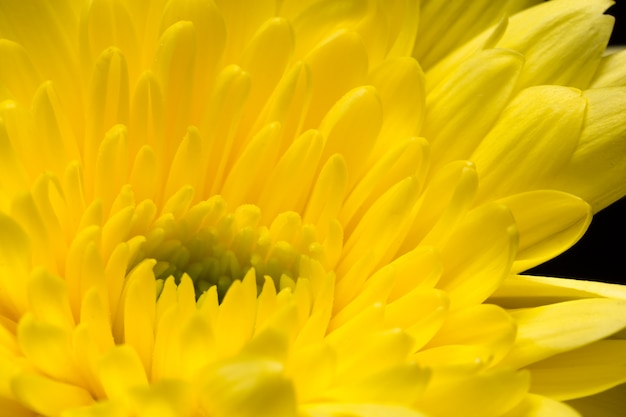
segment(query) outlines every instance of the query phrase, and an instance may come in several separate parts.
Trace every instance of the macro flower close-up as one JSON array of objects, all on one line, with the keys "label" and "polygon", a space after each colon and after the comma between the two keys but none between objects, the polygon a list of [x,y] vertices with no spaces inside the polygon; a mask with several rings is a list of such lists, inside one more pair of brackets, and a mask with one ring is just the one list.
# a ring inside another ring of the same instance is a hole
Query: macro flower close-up
[{"label": "macro flower close-up", "polygon": [[0,416],[23,417],[618,417],[626,411],[626,285],[527,275],[526,271],[563,253],[583,236],[593,215],[626,195],[626,51],[606,51],[614,23],[607,0],[258,0],[1,0],[0,5]]}]

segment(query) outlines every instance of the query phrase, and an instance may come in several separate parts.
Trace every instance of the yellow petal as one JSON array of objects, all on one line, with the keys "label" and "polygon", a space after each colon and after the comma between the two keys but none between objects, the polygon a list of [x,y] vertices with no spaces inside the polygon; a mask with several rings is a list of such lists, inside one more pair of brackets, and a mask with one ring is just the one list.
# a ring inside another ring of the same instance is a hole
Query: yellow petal
[{"label": "yellow petal", "polygon": [[333,378],[336,364],[336,355],[333,349],[326,344],[312,344],[301,349],[295,350],[293,355],[290,356],[286,371],[287,375],[292,379],[296,388],[298,397],[300,402],[305,402],[309,399],[314,399],[329,386]]},{"label": "yellow petal", "polygon": [[[24,105],[28,104],[38,87],[41,81],[40,77],[27,52],[19,43],[13,42],[7,39],[0,39],[0,59],[4,62],[12,62],[12,65],[4,65],[0,67],[0,97],[0,101],[7,99],[12,99]],[[15,72],[14,68],[21,68]]]},{"label": "yellow petal", "polygon": [[161,85],[165,104],[164,109],[167,115],[165,129],[165,134],[168,139],[164,150],[165,156],[172,155],[185,133],[190,122],[193,84],[191,81],[195,74],[196,38],[197,34],[194,24],[189,21],[181,21],[170,26],[163,34],[159,42],[159,47],[155,59],[155,73]]},{"label": "yellow petal", "polygon": [[33,109],[34,121],[36,124],[39,132],[38,136],[41,152],[45,154],[46,163],[45,167],[60,175],[64,170],[66,164],[73,160],[79,159],[79,153],[72,129],[69,121],[62,107],[57,94],[51,82],[45,82],[40,88],[35,95],[32,105]]},{"label": "yellow petal", "polygon": [[34,264],[42,266],[55,273],[58,271],[57,262],[63,264],[63,260],[55,260],[56,256],[67,249],[60,245],[55,245],[51,243],[51,232],[46,221],[50,218],[51,213],[47,212],[42,213],[35,200],[35,197],[31,194],[23,194],[13,199],[10,210],[11,217],[19,223],[24,232],[28,233],[29,239],[29,248],[32,255],[32,260]]},{"label": "yellow petal", "polygon": [[28,288],[31,310],[36,318],[68,330],[74,327],[75,322],[72,313],[69,301],[66,282],[62,279],[45,271],[37,270],[33,275]]},{"label": "yellow petal", "polygon": [[199,127],[202,136],[208,144],[204,158],[208,158],[208,170],[205,174],[206,178],[211,178],[213,181],[206,181],[205,195],[214,195],[219,190],[230,167],[231,161],[238,153],[240,149],[235,136],[237,132],[239,119],[243,108],[248,98],[251,86],[251,80],[249,75],[239,67],[235,65],[229,65],[222,70],[216,79],[213,93],[208,104],[203,122]]},{"label": "yellow petal", "polygon": [[360,380],[336,387],[332,388],[325,393],[325,397],[329,397],[339,402],[346,403],[366,401],[374,403],[390,403],[411,405],[421,393],[427,385],[429,376],[429,371],[414,364],[403,365],[386,369]]},{"label": "yellow petal", "polygon": [[353,29],[366,17],[374,2],[370,1],[347,1],[338,6],[334,1],[298,1],[288,0],[281,3],[281,14],[293,21],[295,36],[298,41],[297,56],[314,48],[316,44],[323,41],[338,28]]},{"label": "yellow petal", "polygon": [[115,347],[105,354],[101,360],[98,367],[98,375],[108,398],[112,399],[119,398],[125,398],[131,389],[148,386],[148,381],[145,370],[140,358],[132,347],[125,345],[121,345]]},{"label": "yellow petal", "polygon": [[304,125],[305,129],[317,126],[331,106],[350,90],[364,83],[368,68],[367,56],[364,47],[357,34],[349,32],[339,32],[313,49],[304,60],[310,68],[313,88],[309,113]]},{"label": "yellow petal", "polygon": [[[323,147],[323,138],[319,132],[314,130],[309,130],[298,137],[291,145],[268,175],[268,179],[263,188],[259,197],[259,206],[263,208],[263,215],[270,219],[284,209],[302,212],[320,160]],[[275,190],[283,190],[277,195]]]},{"label": "yellow petal", "polygon": [[520,238],[518,250],[513,267],[513,272],[520,272],[531,268],[555,257],[570,247],[583,236],[591,220],[591,207],[584,201],[574,196],[556,191],[542,190],[518,194],[499,200],[511,210],[518,229]]},{"label": "yellow petal", "polygon": [[181,372],[184,370],[183,365],[181,338],[182,325],[185,324],[178,316],[179,311],[176,304],[172,304],[162,313],[155,329],[155,335],[154,350],[151,355],[153,359],[151,376],[153,381],[159,380],[176,378],[180,378]]},{"label": "yellow petal", "polygon": [[[528,373],[522,372],[517,373],[509,370],[495,370],[475,375],[469,375],[465,377],[450,378],[445,375],[434,375],[433,380],[427,387],[423,397],[416,402],[419,409],[432,415],[450,417],[462,415],[468,417],[495,417],[503,414],[514,407],[526,394],[530,380]],[[455,392],[454,401],[450,401],[450,392]]]},{"label": "yellow petal", "polygon": [[509,351],[515,339],[516,329],[515,323],[503,309],[493,305],[480,304],[449,313],[442,327],[428,343],[424,349],[447,346],[466,345],[486,347],[490,353],[492,363],[498,363]]},{"label": "yellow petal", "polygon": [[2,284],[2,293],[3,302],[7,300],[7,304],[4,304],[14,317],[19,317],[26,308],[27,302],[26,281],[27,271],[30,267],[31,262],[30,251],[30,243],[27,236],[19,225],[12,219],[0,212],[0,244],[4,249],[0,253],[0,272],[19,279],[0,280]]},{"label": "yellow petal", "polygon": [[248,112],[242,116],[242,125],[252,125],[259,115],[257,109],[262,108],[282,77],[292,56],[295,40],[289,20],[276,17],[265,22],[257,31],[241,54],[240,65],[251,76],[252,84],[248,106]]},{"label": "yellow petal", "polygon": [[115,402],[108,401],[106,402],[99,402],[93,405],[89,406],[65,410],[61,415],[61,417],[127,417],[128,413],[126,408],[121,401]]},{"label": "yellow petal", "polygon": [[65,410],[76,407],[85,406],[93,403],[95,401],[88,392],[80,387],[53,380],[33,373],[34,374],[22,374],[14,379],[12,385],[16,396],[22,403],[27,405],[31,409],[42,415],[54,417],[60,417]]},{"label": "yellow petal", "polygon": [[[36,126],[33,125],[33,115],[23,107],[12,101],[5,101],[0,103],[0,113],[2,117],[2,134],[5,138],[6,143],[5,147],[13,150],[20,162],[18,162],[18,173],[20,172],[19,166],[22,166],[30,181],[38,177],[42,174],[39,168],[44,164],[45,158],[43,154],[38,152],[32,152],[32,146],[36,146]],[[9,198],[12,196],[4,196],[3,199]],[[5,201],[5,205],[9,201]]]},{"label": "yellow petal", "polygon": [[511,352],[503,361],[503,365],[519,368],[560,353],[572,350],[606,337],[626,327],[626,300],[596,298],[570,301],[533,308],[514,310],[509,312],[518,324],[518,330],[517,339]]},{"label": "yellow petal", "polygon": [[[199,134],[198,130],[194,127],[189,127],[187,133],[178,147],[175,154],[167,176],[164,198],[168,198],[184,186],[191,186],[195,187],[202,176],[203,168],[205,168],[201,157],[202,153],[202,139]],[[147,172],[143,174],[153,175]]]},{"label": "yellow petal", "polygon": [[602,417],[619,417],[623,415],[624,407],[624,399],[626,395],[626,384],[622,384],[608,391],[589,397],[568,401],[567,404],[571,406],[585,416]]},{"label": "yellow petal", "polygon": [[476,170],[472,162],[466,161],[455,161],[438,170],[430,180],[427,188],[422,192],[419,202],[415,205],[414,221],[399,252],[408,252],[420,245],[439,245],[446,240],[455,228],[457,222],[462,218],[473,203],[478,183]]},{"label": "yellow petal", "polygon": [[[252,5],[247,2],[238,0],[216,0],[216,4],[223,17],[226,24],[226,32],[228,35],[227,49],[225,59],[228,63],[236,60],[238,52],[242,50],[244,45],[248,43],[254,34],[256,29],[269,19],[274,16],[277,11],[278,6],[274,0],[263,0],[255,2]],[[245,9],[247,13],[241,13]]]},{"label": "yellow petal", "polygon": [[148,376],[150,373],[154,343],[154,335],[156,304],[156,292],[153,268],[156,261],[152,259],[143,261],[129,273],[125,289],[124,312],[124,340],[127,345],[132,347],[140,358]]},{"label": "yellow petal", "polygon": [[396,24],[392,23],[389,25],[398,29],[398,35],[393,45],[389,51],[389,57],[402,56],[409,56],[413,50],[420,22],[420,3],[416,1],[409,1],[405,3],[401,2],[395,4],[398,15],[395,16],[401,23]]},{"label": "yellow petal", "polygon": [[[306,116],[312,93],[311,77],[310,68],[304,62],[299,61],[290,69],[286,72],[275,88],[264,107],[255,124],[253,131],[257,131],[259,126],[275,121],[281,123],[285,132],[285,138],[292,138],[296,137],[302,133],[302,127]],[[286,139],[283,143],[283,148],[289,144]]]},{"label": "yellow petal", "polygon": [[4,120],[0,120],[0,190],[2,191],[0,199],[0,206],[4,211],[9,206],[11,196],[22,190],[27,189],[28,179],[26,171],[18,156],[17,151],[11,143],[11,139]]},{"label": "yellow petal", "polygon": [[4,412],[13,417],[33,417],[33,411],[26,408],[16,401],[16,400],[5,398],[0,397],[0,409]]},{"label": "yellow petal", "polygon": [[127,182],[129,167],[127,129],[123,126],[119,125],[112,128],[106,135],[99,148],[96,164],[96,174],[94,191],[96,195],[102,199],[105,212],[109,210],[122,187]]},{"label": "yellow petal", "polygon": [[234,163],[227,176],[222,189],[221,193],[227,201],[235,206],[246,203],[255,203],[258,198],[258,192],[264,184],[267,178],[268,165],[274,165],[278,156],[282,133],[279,123],[272,123],[263,128],[240,153],[239,157]]},{"label": "yellow petal", "polygon": [[626,134],[626,87],[586,90],[584,96],[589,102],[579,143],[569,160],[560,172],[547,185],[579,196],[587,201],[593,207],[593,211],[597,212],[623,196],[626,191],[626,182],[622,180],[626,175],[626,161],[622,156],[625,150],[625,143],[623,139]]},{"label": "yellow petal", "polygon": [[[415,177],[421,187],[427,166],[428,144],[424,138],[411,138],[407,140],[398,141],[397,145],[387,150],[381,155],[373,151],[372,155],[376,154],[376,161],[359,180],[342,206],[341,215],[342,223],[346,225],[346,230],[352,231],[359,220],[363,217],[363,213],[381,196],[394,185],[409,177]],[[387,145],[386,139],[378,141]]]},{"label": "yellow petal", "polygon": [[216,350],[215,331],[212,326],[210,320],[200,315],[194,315],[191,319],[186,322],[181,332],[181,362],[182,366],[181,373],[186,376],[190,377],[194,377],[198,371],[215,358],[217,353]]},{"label": "yellow petal", "polygon": [[231,285],[219,308],[218,320],[216,326],[216,330],[221,351],[225,353],[233,353],[238,351],[252,336],[254,327],[256,310],[256,281],[254,269],[250,269],[246,275],[243,281],[234,281]]},{"label": "yellow petal", "polygon": [[328,112],[320,124],[320,131],[325,138],[325,145],[322,159],[326,159],[335,153],[344,156],[348,171],[348,185],[353,184],[366,167],[370,154],[378,137],[382,122],[382,104],[376,90],[372,86],[355,88],[345,94]]},{"label": "yellow petal", "polygon": [[114,46],[120,49],[130,61],[129,69],[134,69],[138,67],[140,56],[137,26],[131,15],[127,5],[121,1],[111,1],[95,0],[90,2],[81,15],[80,28],[80,50],[84,68],[90,68],[97,57],[108,48]]},{"label": "yellow petal", "polygon": [[626,86],[626,75],[621,70],[626,64],[626,51],[622,50],[621,51],[605,56],[601,60],[597,71],[591,84],[591,88],[613,87]]},{"label": "yellow petal", "polygon": [[410,408],[396,405],[388,405],[361,403],[322,403],[320,404],[306,405],[302,407],[305,416],[310,417],[341,417],[345,416],[364,417],[427,417],[427,415]]},{"label": "yellow petal", "polygon": [[[131,131],[129,147],[132,156],[137,154],[140,149],[145,146],[149,146],[157,156],[163,157],[165,150],[165,124],[163,96],[160,85],[155,75],[150,72],[145,72],[138,80],[133,93],[130,117],[131,125]],[[158,176],[158,171],[153,173]]]},{"label": "yellow petal", "polygon": [[450,298],[451,309],[459,308],[482,302],[497,288],[509,273],[517,245],[517,233],[510,211],[502,205],[494,204],[482,206],[470,212],[460,223],[449,239],[441,253],[444,267],[443,274],[436,287],[447,291]]},{"label": "yellow petal", "polygon": [[[162,8],[152,2],[148,7],[152,8],[158,13],[162,12],[159,24],[159,34],[161,34],[179,22],[191,22],[196,34],[196,39],[202,43],[201,53],[196,53],[193,57],[194,69],[192,76],[185,82],[193,86],[192,99],[189,116],[193,123],[201,117],[205,101],[213,86],[215,75],[220,67],[227,39],[226,25],[221,12],[214,2],[208,2],[200,0],[175,0],[166,2]],[[143,47],[145,62],[151,62],[153,52],[151,42],[146,42]]]},{"label": "yellow petal", "polygon": [[[562,403],[546,397],[532,394],[528,394],[523,401],[507,413],[502,416],[505,417],[582,417],[574,409]],[[597,414],[588,414],[590,415],[597,416]]]},{"label": "yellow petal", "polygon": [[[503,49],[488,49],[477,54],[448,75],[445,80],[429,91],[426,100],[426,112],[423,129],[420,133],[432,144],[432,155],[434,167],[460,159],[467,159],[499,118],[502,110],[508,103],[516,87],[517,80],[524,64],[524,57],[515,51]],[[483,94],[488,89],[489,95]]]},{"label": "yellow petal", "polygon": [[338,281],[336,297],[341,300],[351,300],[360,289],[360,285],[342,279],[358,261],[361,257],[368,257],[372,270],[392,260],[408,229],[411,219],[412,210],[418,195],[417,189],[418,185],[414,178],[406,178],[387,191],[367,211],[353,233],[349,237],[344,248],[342,259],[337,267]]},{"label": "yellow petal", "polygon": [[545,2],[511,17],[508,28],[496,47],[515,49],[526,56],[526,63],[520,82],[522,86],[546,84],[568,85],[579,88],[587,87],[596,70],[612,29],[613,18],[602,14],[613,2],[607,1],[598,1],[574,0],[567,3]]},{"label": "yellow petal", "polygon": [[495,24],[504,17],[530,6],[538,1],[534,0],[508,1],[493,2],[486,0],[473,1],[471,4],[462,2],[445,4],[437,1],[424,1],[421,7],[420,26],[416,40],[414,54],[426,67],[430,67],[459,46],[468,41],[485,29]]},{"label": "yellow petal", "polygon": [[347,182],[347,172],[346,163],[344,159],[341,155],[335,154],[327,160],[323,167],[311,192],[303,218],[305,223],[311,223],[316,225],[318,230],[323,231],[327,230],[327,226],[331,220],[337,217],[343,201],[346,190]]},{"label": "yellow petal", "polygon": [[354,345],[342,344],[331,342],[337,351],[337,366],[333,380],[335,385],[351,384],[364,378],[374,377],[376,373],[385,371],[405,364],[412,347],[412,340],[406,333],[399,329],[393,329],[373,333],[352,341],[358,343],[359,349],[355,350]]},{"label": "yellow petal", "polygon": [[626,340],[603,340],[578,349],[557,355],[533,364],[528,368],[531,372],[532,377],[531,392],[539,394],[562,401],[576,398],[585,397],[602,392],[621,384],[626,383],[626,359],[624,355],[626,348]]},{"label": "yellow petal", "polygon": [[[432,288],[440,278],[443,268],[439,251],[432,247],[426,246],[418,246],[418,247],[399,257],[384,268],[395,270],[395,277],[392,290],[390,294],[389,301],[393,301],[409,294],[414,288]],[[382,272],[382,269],[376,272],[378,273]]]},{"label": "yellow petal", "polygon": [[377,90],[381,99],[383,111],[383,117],[380,135],[380,140],[376,143],[373,154],[378,155],[400,141],[413,136],[420,130],[423,121],[425,109],[425,88],[424,74],[418,62],[412,58],[403,57],[386,61],[369,75],[370,82]]},{"label": "yellow petal", "polygon": [[26,315],[20,320],[17,330],[18,342],[22,351],[35,368],[58,381],[81,386],[84,382],[74,363],[71,353],[71,335],[68,330],[37,320],[31,315]]},{"label": "yellow petal", "polygon": [[191,388],[187,382],[174,380],[163,380],[155,383],[149,387],[144,387],[134,390],[133,394],[130,400],[132,404],[130,408],[138,410],[138,416],[162,417],[171,417],[186,416],[192,413],[193,396]]},{"label": "yellow petal", "polygon": [[111,326],[111,318],[108,306],[104,298],[99,289],[94,287],[86,293],[81,306],[81,326],[85,327],[91,339],[99,349],[103,352],[113,347],[115,343],[113,338]]},{"label": "yellow petal", "polygon": [[[82,77],[79,72],[78,55],[75,45],[75,38],[78,31],[78,16],[83,4],[76,2],[64,2],[56,4],[41,4],[31,1],[23,1],[15,3],[1,3],[0,8],[0,17],[1,37],[19,43],[28,51],[35,67],[41,72],[42,80],[55,80],[55,84],[66,93],[64,103],[70,108],[79,110]],[[82,117],[76,113],[75,118]]]},{"label": "yellow petal", "polygon": [[[487,199],[500,197],[517,192],[546,187],[555,175],[564,167],[576,148],[582,127],[587,102],[578,92],[566,87],[548,86],[539,86],[523,90],[509,105],[503,112],[498,121],[471,156],[471,160],[476,164],[480,180],[479,198],[482,202]],[[526,169],[530,165],[534,169]]]},{"label": "yellow petal", "polygon": [[266,360],[239,360],[215,365],[210,367],[202,376],[203,381],[201,403],[205,411],[212,415],[234,415],[244,417],[296,416],[296,403],[293,386],[283,375],[283,366],[277,362]]},{"label": "yellow petal", "polygon": [[115,318],[118,313],[118,307],[123,288],[130,255],[129,245],[126,243],[120,243],[113,251],[106,265],[104,275],[104,280],[106,284],[108,297],[108,302],[111,315],[111,321],[115,323]]},{"label": "yellow petal", "polygon": [[98,157],[101,147],[100,145],[108,132],[117,124],[127,124],[129,116],[129,84],[127,63],[120,51],[114,48],[109,48],[100,55],[96,63],[92,80],[87,118],[87,131],[83,144],[84,160],[90,162],[84,166],[87,184],[94,180],[93,175],[94,163]]},{"label": "yellow petal", "polygon": [[107,259],[113,251],[119,242],[124,242],[130,237],[131,229],[131,225],[135,211],[132,205],[121,210],[110,217],[102,229],[102,247],[105,259]]},{"label": "yellow petal", "polygon": [[427,288],[415,288],[404,296],[388,304],[385,310],[385,322],[389,327],[396,328],[401,328],[413,338],[413,351],[417,351],[427,344],[440,329],[447,317],[449,304],[447,296],[444,291]]}]

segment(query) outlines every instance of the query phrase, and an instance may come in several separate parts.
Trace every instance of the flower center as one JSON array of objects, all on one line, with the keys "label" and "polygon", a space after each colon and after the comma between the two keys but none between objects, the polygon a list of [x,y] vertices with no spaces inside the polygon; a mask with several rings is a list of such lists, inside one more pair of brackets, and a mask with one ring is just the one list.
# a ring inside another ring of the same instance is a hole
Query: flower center
[{"label": "flower center", "polygon": [[172,275],[178,285],[184,273],[193,281],[197,299],[210,288],[216,285],[219,299],[223,298],[231,284],[236,280],[242,280],[250,269],[254,268],[257,280],[257,289],[259,293],[267,277],[271,277],[277,289],[294,284],[300,273],[302,258],[321,259],[321,245],[316,241],[313,226],[302,226],[301,218],[297,213],[287,212],[278,216],[269,227],[261,225],[261,213],[258,207],[253,205],[242,205],[233,212],[228,214],[223,198],[217,196],[195,206],[178,220],[172,215],[161,216],[147,235],[139,259],[151,258],[156,260],[154,271],[157,280],[163,281]]}]

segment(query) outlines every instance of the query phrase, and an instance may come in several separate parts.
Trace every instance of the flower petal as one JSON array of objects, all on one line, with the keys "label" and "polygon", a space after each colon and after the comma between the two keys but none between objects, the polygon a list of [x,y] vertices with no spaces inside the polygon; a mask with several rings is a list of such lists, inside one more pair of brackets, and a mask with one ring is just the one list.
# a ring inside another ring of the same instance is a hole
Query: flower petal
[{"label": "flower petal", "polygon": [[[509,101],[516,88],[518,78],[524,64],[523,56],[513,50],[497,49],[488,49],[479,53],[461,65],[453,72],[449,73],[444,81],[438,84],[427,93],[426,112],[424,126],[420,134],[426,137],[432,145],[433,168],[458,159],[467,159],[501,115],[502,111]],[[486,98],[484,92],[488,89],[490,93]]]},{"label": "flower petal", "polygon": [[498,47],[514,49],[526,55],[526,63],[521,79],[521,85],[555,84],[586,88],[596,70],[612,29],[613,18],[602,14],[612,3],[608,1],[598,1],[574,0],[567,3],[545,2],[533,8],[528,9],[512,17],[506,32],[498,43]]},{"label": "flower petal", "polygon": [[539,394],[562,401],[588,396],[602,392],[621,384],[626,383],[626,340],[602,340],[590,345],[568,352],[557,355],[533,364],[527,368],[531,371],[532,381],[530,391]]},{"label": "flower petal", "polygon": [[202,375],[202,393],[201,402],[204,409],[211,415],[234,415],[244,417],[297,416],[293,384],[283,376],[283,367],[280,363],[263,359],[247,360],[241,359],[212,366]]},{"label": "flower petal", "polygon": [[499,200],[511,210],[518,229],[520,238],[518,250],[513,267],[513,272],[519,272],[529,269],[562,253],[580,239],[591,221],[591,207],[581,199],[571,195],[555,191],[542,190],[518,194]]},{"label": "flower petal", "polygon": [[54,417],[60,417],[63,412],[68,409],[92,404],[94,400],[88,392],[80,387],[53,380],[37,374],[32,373],[19,375],[13,380],[12,385],[15,395],[20,401],[31,409],[42,415]]},{"label": "flower petal", "polygon": [[582,299],[533,308],[514,310],[509,313],[518,322],[518,331],[516,343],[509,355],[503,361],[503,365],[519,368],[563,352],[578,348],[611,335],[626,327],[626,300],[610,299]]},{"label": "flower petal", "polygon": [[[499,369],[486,372],[475,375],[469,375],[455,378],[444,374],[433,373],[433,380],[428,386],[423,396],[416,402],[418,409],[430,414],[445,417],[462,416],[471,417],[495,417],[503,414],[514,407],[525,395],[530,381],[529,374],[525,372],[517,372]],[[450,400],[449,392],[455,392],[454,402]]]},{"label": "flower petal", "polygon": [[427,415],[413,409],[406,407],[394,405],[388,405],[361,403],[352,404],[348,403],[321,403],[323,404],[306,405],[302,408],[305,416],[310,417],[342,417],[346,416],[357,417],[427,417]]},{"label": "flower petal", "polygon": [[506,207],[496,204],[482,206],[470,212],[463,218],[446,243],[442,251],[442,257],[444,268],[442,276],[436,287],[445,290],[449,295],[452,309],[460,308],[483,302],[501,283],[509,273],[517,245],[517,233],[511,213]]},{"label": "flower petal", "polygon": [[626,182],[622,180],[626,175],[626,159],[622,157],[626,149],[626,91],[625,87],[584,91],[584,95],[588,103],[585,121],[579,143],[568,162],[563,167],[547,185],[579,196],[587,201],[593,208],[595,213],[618,199],[626,193]]},{"label": "flower petal", "polygon": [[586,416],[603,417],[619,417],[623,415],[624,407],[624,399],[626,396],[626,384],[622,384],[608,391],[588,397],[569,401],[566,403],[577,410],[582,414]]},{"label": "flower petal", "polygon": [[108,399],[120,398],[127,398],[131,390],[140,387],[144,387],[148,386],[148,381],[144,367],[138,355],[134,349],[127,345],[121,345],[115,347],[105,354],[98,365],[98,375],[106,393]]},{"label": "flower petal", "polygon": [[582,417],[575,410],[564,404],[549,398],[532,394],[528,394],[520,404],[510,411],[502,416],[505,417],[578,417]]},{"label": "flower petal", "polygon": [[[503,112],[497,123],[474,152],[471,159],[476,165],[480,180],[479,201],[538,188],[544,188],[567,163],[576,148],[582,127],[586,106],[586,99],[578,92],[566,87],[550,86],[538,86],[523,90],[509,105]],[[520,165],[533,166],[535,169],[517,169]]]}]

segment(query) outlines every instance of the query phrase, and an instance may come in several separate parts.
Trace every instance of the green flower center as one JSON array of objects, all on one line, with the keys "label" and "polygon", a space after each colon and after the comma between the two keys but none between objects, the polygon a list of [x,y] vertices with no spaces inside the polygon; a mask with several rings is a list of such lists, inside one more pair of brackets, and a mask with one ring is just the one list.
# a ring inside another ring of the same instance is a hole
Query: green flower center
[{"label": "green flower center", "polygon": [[250,269],[254,267],[259,294],[267,276],[271,278],[278,289],[296,281],[300,273],[300,266],[303,257],[319,259],[321,255],[321,246],[316,242],[313,229],[302,225],[298,214],[291,212],[280,214],[269,227],[261,225],[261,213],[257,206],[249,205],[240,206],[234,213],[226,213],[222,198],[212,198],[194,213],[191,209],[189,215],[177,220],[170,216],[162,216],[147,235],[139,259],[155,259],[154,274],[161,283],[172,275],[178,285],[184,273],[193,281],[197,299],[210,288],[216,286],[221,301],[234,280],[242,280]]}]

